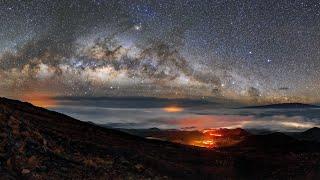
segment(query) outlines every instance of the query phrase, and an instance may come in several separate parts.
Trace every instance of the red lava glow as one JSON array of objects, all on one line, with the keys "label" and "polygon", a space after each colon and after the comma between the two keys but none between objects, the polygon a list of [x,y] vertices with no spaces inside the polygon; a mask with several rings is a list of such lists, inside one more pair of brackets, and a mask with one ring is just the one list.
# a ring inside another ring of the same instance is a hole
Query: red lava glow
[{"label": "red lava glow", "polygon": [[240,137],[236,135],[237,131],[227,131],[222,129],[226,128],[241,127],[243,123],[247,122],[252,120],[252,117],[233,116],[233,115],[228,116],[224,115],[202,115],[204,116],[199,116],[185,117],[168,121],[168,125],[169,124],[182,128],[187,127],[191,127],[200,131],[202,135],[198,135],[194,137],[190,137],[190,140],[184,143],[191,145],[209,148],[224,147],[229,146],[238,142]]},{"label": "red lava glow", "polygon": [[214,141],[215,140],[206,139],[204,140],[196,140],[190,143],[190,145],[201,147],[209,148],[213,148],[217,146],[216,145]]},{"label": "red lava glow", "polygon": [[215,145],[213,141],[211,140],[201,140],[203,141],[199,140],[196,140],[192,142],[191,141],[190,145],[201,147],[210,148],[214,148],[214,144]]},{"label": "red lava glow", "polygon": [[208,136],[209,134],[209,136],[218,137],[222,137],[222,134],[216,132],[218,131],[214,129],[206,129],[202,131],[203,134]]},{"label": "red lava glow", "polygon": [[54,99],[52,94],[45,92],[29,92],[23,95],[22,94],[21,100],[24,101],[28,102],[36,106],[47,108],[50,108],[55,107],[59,104]]},{"label": "red lava glow", "polygon": [[208,135],[218,137],[222,137],[222,135],[220,134],[211,133]]},{"label": "red lava glow", "polygon": [[182,112],[184,109],[182,107],[174,106],[166,106],[168,107],[164,107],[163,109],[165,112],[174,113]]},{"label": "red lava glow", "polygon": [[206,129],[201,131],[203,135],[202,139],[200,140],[195,140],[190,143],[192,145],[202,147],[209,148],[213,148],[217,147],[216,141],[217,143],[217,138],[219,138],[223,137],[223,135],[218,133],[216,129]]}]

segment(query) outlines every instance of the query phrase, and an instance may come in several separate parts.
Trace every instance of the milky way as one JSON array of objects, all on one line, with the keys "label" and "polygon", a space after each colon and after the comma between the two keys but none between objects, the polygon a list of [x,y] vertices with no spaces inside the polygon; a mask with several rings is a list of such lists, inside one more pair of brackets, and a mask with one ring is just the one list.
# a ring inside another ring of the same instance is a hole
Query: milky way
[{"label": "milky way", "polygon": [[279,1],[275,0],[263,1],[224,1],[220,0],[214,1],[122,1],[93,0],[89,1],[8,1],[0,4],[0,96],[22,97],[25,93],[43,92],[55,96],[137,96],[207,98],[230,99],[255,103],[274,102],[311,102],[316,103],[320,101],[320,2],[316,1],[289,0]]}]

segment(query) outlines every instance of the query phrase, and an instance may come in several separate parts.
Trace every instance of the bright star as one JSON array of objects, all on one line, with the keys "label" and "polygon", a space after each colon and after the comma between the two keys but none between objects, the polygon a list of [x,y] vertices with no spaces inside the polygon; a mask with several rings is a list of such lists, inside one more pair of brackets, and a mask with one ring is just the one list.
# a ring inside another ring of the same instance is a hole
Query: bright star
[{"label": "bright star", "polygon": [[142,29],[142,25],[140,24],[136,24],[138,25],[134,25],[134,29],[138,31],[140,31]]}]

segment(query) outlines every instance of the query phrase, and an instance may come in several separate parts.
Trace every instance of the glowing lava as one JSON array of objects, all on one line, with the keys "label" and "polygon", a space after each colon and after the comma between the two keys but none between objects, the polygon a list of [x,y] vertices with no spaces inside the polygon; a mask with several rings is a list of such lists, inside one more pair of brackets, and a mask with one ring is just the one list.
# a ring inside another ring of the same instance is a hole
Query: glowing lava
[{"label": "glowing lava", "polygon": [[220,134],[213,133],[209,133],[210,136],[221,137],[223,136]]},{"label": "glowing lava", "polygon": [[216,132],[218,131],[214,129],[206,129],[202,131],[203,134],[209,136],[218,137],[222,137],[222,134]]},{"label": "glowing lava", "polygon": [[213,147],[214,145],[214,141],[212,140],[203,140],[202,143],[204,145],[207,147]]},{"label": "glowing lava", "polygon": [[221,141],[222,139],[220,138],[224,136],[223,135],[217,132],[219,131],[215,129],[206,129],[201,131],[203,135],[201,139],[195,140],[190,143],[192,145],[202,147],[209,148],[213,148],[217,147],[217,142]]},{"label": "glowing lava", "polygon": [[207,139],[203,140],[197,140],[193,141],[190,145],[201,147],[210,148],[214,148],[215,146],[215,142],[212,140]]},{"label": "glowing lava", "polygon": [[168,107],[164,107],[163,109],[165,112],[174,113],[182,112],[184,109],[182,107],[174,106],[166,106]]}]

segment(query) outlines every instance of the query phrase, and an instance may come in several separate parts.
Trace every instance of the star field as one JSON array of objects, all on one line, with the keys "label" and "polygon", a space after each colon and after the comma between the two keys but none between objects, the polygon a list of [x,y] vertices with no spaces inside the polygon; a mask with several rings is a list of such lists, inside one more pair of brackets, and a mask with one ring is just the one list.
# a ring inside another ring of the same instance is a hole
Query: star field
[{"label": "star field", "polygon": [[277,102],[306,102],[319,103],[320,96],[320,2],[301,0],[277,0],[261,1],[245,0],[241,1],[233,0],[135,1],[96,0],[78,1],[5,1],[0,4],[0,95],[18,97],[29,92],[45,92],[55,96],[147,96],[164,97],[217,98],[237,100],[254,103]]}]

